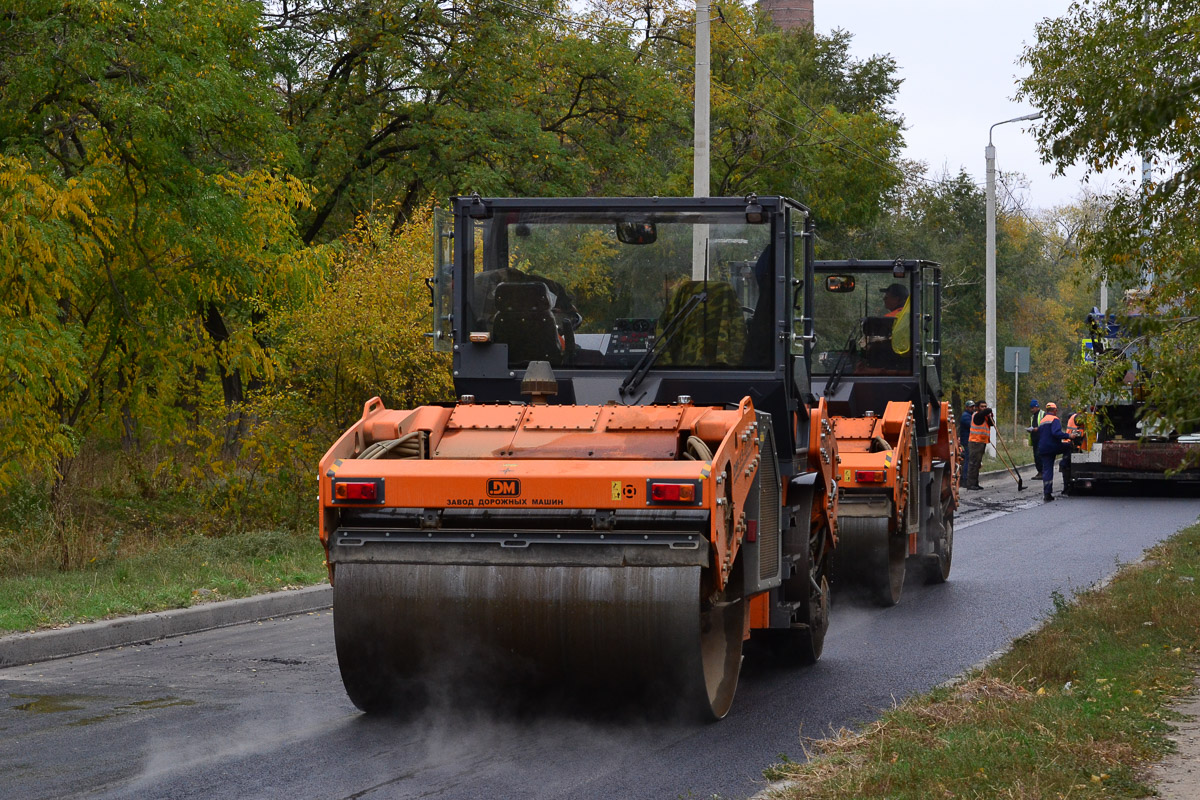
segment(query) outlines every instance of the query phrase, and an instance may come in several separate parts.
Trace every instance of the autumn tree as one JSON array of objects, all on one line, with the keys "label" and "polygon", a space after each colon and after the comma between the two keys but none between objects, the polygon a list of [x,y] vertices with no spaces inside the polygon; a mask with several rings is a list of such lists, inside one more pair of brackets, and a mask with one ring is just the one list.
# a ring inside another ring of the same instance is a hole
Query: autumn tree
[{"label": "autumn tree", "polygon": [[634,58],[630,48],[641,35],[632,28],[580,20],[566,2],[503,3],[492,0],[429,2],[425,0],[297,0],[268,8],[264,16],[283,101],[282,116],[296,136],[304,171],[318,189],[312,212],[303,216],[303,238],[309,242],[333,239],[379,202],[396,202],[396,226],[427,198],[469,192],[508,195],[625,194],[661,187],[662,161],[650,155],[665,131],[673,133],[687,120],[683,94],[651,63]]},{"label": "autumn tree", "polygon": [[[256,47],[260,8],[257,3],[208,0],[168,0],[147,5],[133,0],[84,0],[67,4],[41,0],[15,0],[0,27],[0,236],[4,244],[1,303],[6,357],[2,371],[6,443],[33,463],[54,467],[60,485],[80,440],[98,431],[133,441],[142,434],[157,435],[204,399],[206,376],[220,376],[229,401],[234,384],[268,369],[258,328],[274,307],[289,302],[297,285],[309,280],[291,214],[308,201],[308,189],[285,172],[294,155],[283,124],[275,112],[267,73]],[[50,447],[38,443],[51,430]]]},{"label": "autumn tree", "polygon": [[[1031,72],[1020,84],[1020,96],[1042,110],[1045,122],[1036,130],[1043,157],[1062,171],[1072,164],[1084,164],[1091,174],[1122,167],[1131,174],[1104,198],[1106,210],[1083,236],[1084,253],[1118,285],[1143,285],[1131,309],[1148,312],[1139,320],[1145,345],[1139,355],[1144,367],[1160,376],[1147,384],[1149,409],[1178,428],[1200,424],[1200,399],[1192,389],[1200,380],[1200,353],[1193,344],[1200,329],[1200,175],[1200,80],[1194,68],[1200,56],[1200,19],[1191,5],[1140,0],[1079,0],[1061,18],[1044,21],[1036,29],[1036,41],[1022,57]],[[1145,152],[1152,158],[1152,178],[1144,187],[1137,178],[1137,166],[1125,166]]]}]

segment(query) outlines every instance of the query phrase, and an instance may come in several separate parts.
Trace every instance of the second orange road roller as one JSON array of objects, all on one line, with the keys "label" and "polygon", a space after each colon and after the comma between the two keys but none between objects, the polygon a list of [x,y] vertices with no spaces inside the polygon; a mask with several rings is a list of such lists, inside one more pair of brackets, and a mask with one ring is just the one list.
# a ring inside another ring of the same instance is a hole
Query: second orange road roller
[{"label": "second orange road roller", "polygon": [[927,582],[940,583],[949,578],[953,548],[954,517],[958,504],[958,441],[949,403],[941,398],[941,266],[928,260],[822,260],[815,263],[814,313],[818,342],[812,365],[814,387],[827,403],[839,452],[839,547],[835,562],[836,585],[865,591],[877,604],[889,606],[899,602],[909,562],[914,564]]},{"label": "second orange road roller", "polygon": [[837,444],[825,404],[810,387],[813,267],[811,222],[806,208],[783,197],[739,198],[596,198],[518,199],[459,197],[436,220],[433,344],[451,353],[457,401],[398,411],[373,398],[320,463],[320,530],[332,583],[336,648],[343,682],[352,701],[364,711],[409,713],[442,691],[531,684],[660,700],[714,719],[725,716],[732,703],[746,639],[759,638],[779,659],[810,664],[820,657],[829,619],[829,572],[837,535]]}]

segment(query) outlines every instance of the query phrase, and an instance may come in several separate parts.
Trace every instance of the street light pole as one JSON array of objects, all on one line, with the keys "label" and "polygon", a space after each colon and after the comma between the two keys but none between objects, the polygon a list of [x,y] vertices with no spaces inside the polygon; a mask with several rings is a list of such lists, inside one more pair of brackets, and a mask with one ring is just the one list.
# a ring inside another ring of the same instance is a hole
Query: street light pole
[{"label": "street light pole", "polygon": [[995,148],[992,142],[992,132],[995,127],[1012,122],[1036,120],[1042,117],[1040,111],[995,123],[989,129],[989,140],[985,151],[986,163],[986,249],[985,272],[986,289],[985,336],[985,398],[990,408],[995,408],[997,391],[996,356],[996,275],[995,250]]},{"label": "street light pole", "polygon": [[[694,139],[694,197],[707,197],[710,193],[710,0],[696,0],[695,54]],[[692,276],[694,280],[707,279],[708,224],[693,226],[693,259]]]}]

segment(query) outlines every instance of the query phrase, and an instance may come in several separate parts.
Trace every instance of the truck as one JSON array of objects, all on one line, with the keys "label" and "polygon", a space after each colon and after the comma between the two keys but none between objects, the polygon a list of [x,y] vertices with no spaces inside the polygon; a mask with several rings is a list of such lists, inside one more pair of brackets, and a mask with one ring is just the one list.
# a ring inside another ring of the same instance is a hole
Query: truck
[{"label": "truck", "polygon": [[[1083,361],[1093,369],[1093,402],[1082,415],[1084,436],[1076,442],[1075,450],[1063,458],[1061,466],[1065,492],[1069,494],[1100,493],[1120,487],[1137,489],[1149,486],[1200,487],[1200,433],[1195,428],[1180,430],[1152,422],[1148,415],[1147,389],[1156,376],[1144,370],[1138,359],[1139,350],[1146,344],[1136,331],[1143,315],[1133,310],[1121,317],[1095,309],[1086,317],[1090,336],[1081,347]],[[1103,380],[1108,370],[1120,377],[1118,389]]]},{"label": "truck", "polygon": [[913,259],[875,260],[823,260],[815,262],[814,323],[818,343],[812,363],[812,387],[826,402],[839,452],[838,499],[839,543],[834,563],[835,586],[863,592],[875,603],[888,607],[899,602],[909,563],[930,583],[941,583],[949,578],[953,552],[954,517],[958,504],[960,454],[954,416],[941,385],[941,266],[936,262]]},{"label": "truck", "polygon": [[830,565],[838,538],[838,448],[826,402],[809,383],[812,348],[813,226],[808,208],[785,197],[699,198],[488,198],[455,196],[448,211],[436,213],[432,342],[451,356],[455,401],[399,410],[374,397],[320,461],[319,531],[333,588],[334,635],[341,677],[351,701],[364,712],[409,714],[442,693],[552,691],[678,708],[711,719],[722,719],[732,706],[746,640],[761,640],[768,653],[787,663],[811,664],[820,657],[829,622]]}]

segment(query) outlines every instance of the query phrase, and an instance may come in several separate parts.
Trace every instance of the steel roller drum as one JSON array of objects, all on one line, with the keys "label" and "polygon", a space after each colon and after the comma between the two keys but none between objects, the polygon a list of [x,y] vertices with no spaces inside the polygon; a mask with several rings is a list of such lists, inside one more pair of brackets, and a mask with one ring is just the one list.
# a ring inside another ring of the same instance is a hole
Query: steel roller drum
[{"label": "steel roller drum", "polygon": [[367,712],[412,713],[431,698],[445,693],[467,697],[471,692],[550,687],[596,698],[611,694],[623,700],[666,700],[690,712],[713,718],[723,717],[731,704],[740,665],[745,603],[719,604],[702,611],[700,598],[701,568],[696,566],[611,567],[607,566],[449,565],[394,563],[341,563],[335,571],[333,610],[336,647],[344,684],[353,703]]},{"label": "steel roller drum", "polygon": [[889,521],[888,517],[863,516],[847,516],[838,520],[839,541],[833,557],[833,570],[836,588],[859,589],[866,592],[875,603],[885,606],[895,605],[899,601],[905,577],[906,543],[904,536],[888,534]]}]

